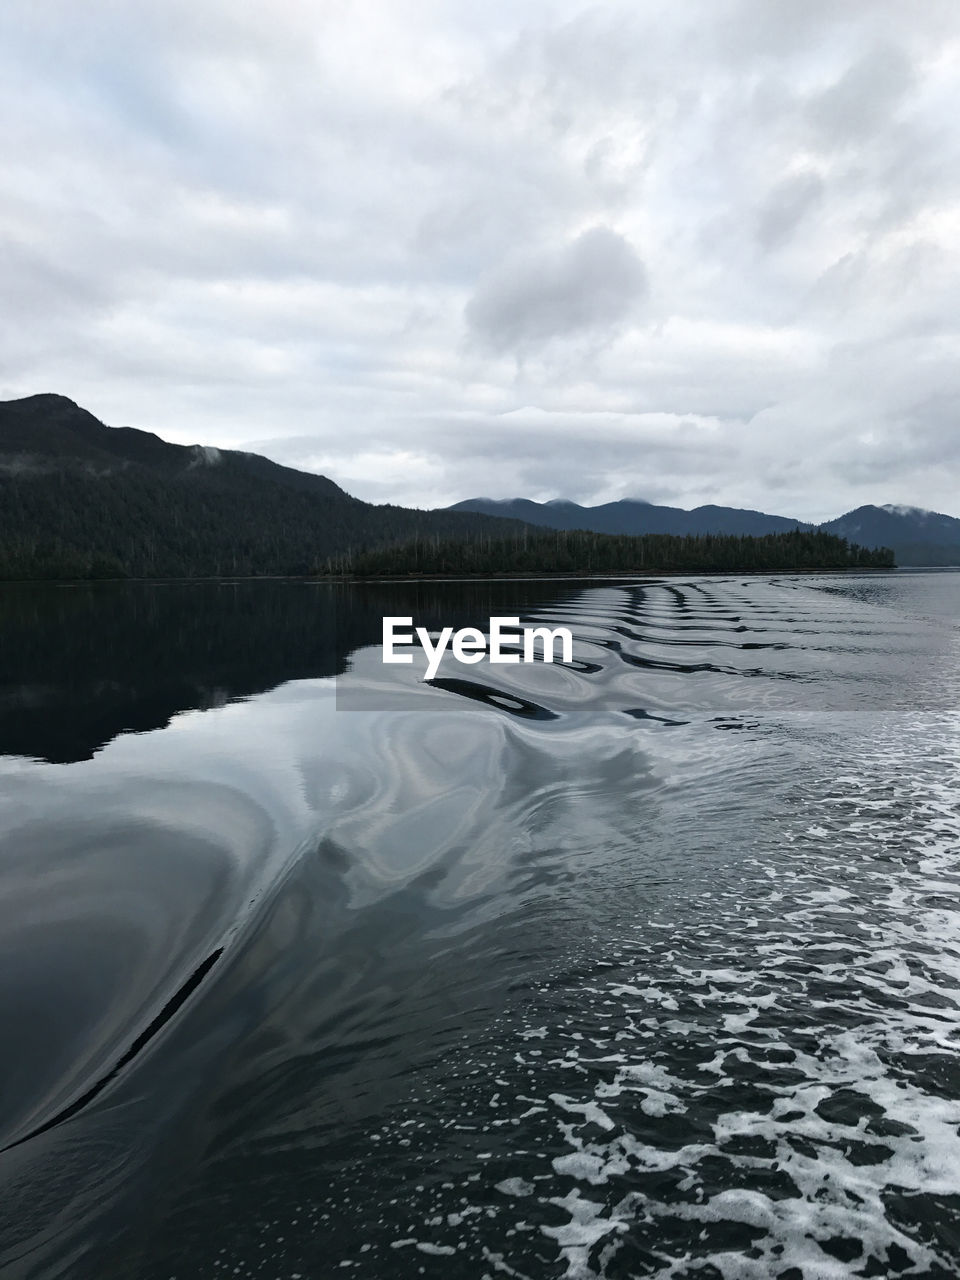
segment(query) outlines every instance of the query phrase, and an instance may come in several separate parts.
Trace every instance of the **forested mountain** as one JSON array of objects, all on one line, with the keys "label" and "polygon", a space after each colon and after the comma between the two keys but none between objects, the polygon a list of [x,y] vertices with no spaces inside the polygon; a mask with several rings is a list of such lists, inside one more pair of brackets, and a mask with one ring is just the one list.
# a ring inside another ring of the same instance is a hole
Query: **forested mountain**
[{"label": "forested mountain", "polygon": [[465,537],[504,532],[504,522],[480,515],[373,505],[353,498],[327,478],[286,468],[256,454],[167,443],[150,432],[107,426],[63,396],[41,395],[0,403],[0,578],[189,577],[312,573],[331,556],[412,537]]},{"label": "forested mountain", "polygon": [[894,567],[893,553],[885,549],[866,549],[819,530],[796,530],[756,537],[732,535],[613,535],[579,531],[547,531],[507,535],[498,540],[414,541],[356,554],[331,565],[331,571],[358,577],[381,576],[536,574],[655,574],[665,572],[785,572],[808,570]]},{"label": "forested mountain", "polygon": [[796,520],[752,510],[709,505],[687,510],[629,499],[588,507],[564,500],[539,503],[525,499],[497,500],[476,497],[456,504],[449,510],[507,517],[554,529],[576,529],[615,534],[665,534],[681,536],[712,533],[756,536],[813,527]]},{"label": "forested mountain", "polygon": [[[539,504],[525,499],[498,500],[479,498],[456,503],[450,510],[505,515],[531,524],[556,529],[582,529],[608,533],[693,535],[707,533],[756,535],[815,527],[811,524],[756,511],[708,505],[689,510],[652,504],[637,500],[624,500],[587,508],[561,499]],[[818,527],[867,547],[890,547],[900,565],[960,565],[960,519],[914,507],[867,505],[847,513]]]},{"label": "forested mountain", "polygon": [[[131,577],[155,578],[280,575],[324,572],[369,553],[372,565],[385,547],[402,544],[437,547],[442,540],[481,542],[473,557],[482,559],[495,544],[506,555],[505,537],[533,526],[631,536],[641,534],[653,556],[651,537],[758,537],[813,528],[782,516],[710,505],[690,511],[629,500],[589,508],[570,502],[468,500],[446,510],[424,511],[366,503],[351,496],[326,477],[294,470],[252,453],[170,443],[147,431],[107,426],[64,396],[37,395],[0,404],[0,579]],[[960,520],[914,508],[865,506],[822,526],[823,530],[866,547],[892,547],[900,564],[954,564],[960,562]],[[623,565],[621,553],[608,548],[610,571]],[[587,544],[576,543],[578,556]]]},{"label": "forested mountain", "polygon": [[867,546],[884,545],[894,547],[899,565],[960,565],[960,520],[943,514],[914,507],[889,505],[883,506],[865,505],[821,526],[826,530],[857,541]]}]

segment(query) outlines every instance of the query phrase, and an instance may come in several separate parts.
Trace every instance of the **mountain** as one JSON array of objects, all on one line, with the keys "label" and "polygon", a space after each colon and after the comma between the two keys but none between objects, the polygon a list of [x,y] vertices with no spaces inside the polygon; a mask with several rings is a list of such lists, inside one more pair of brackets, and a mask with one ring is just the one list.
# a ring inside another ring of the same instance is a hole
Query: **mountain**
[{"label": "mountain", "polygon": [[627,499],[591,507],[586,507],[564,500],[539,503],[524,499],[500,500],[478,498],[456,503],[450,510],[508,517],[555,529],[634,535],[643,534],[669,534],[681,536],[709,533],[758,536],[813,527],[797,520],[756,511],[711,505],[702,506],[689,511],[679,508],[656,505],[639,500]]},{"label": "mountain", "polygon": [[[128,577],[164,578],[306,574],[326,570],[338,559],[413,540],[502,538],[532,526],[615,534],[723,534],[759,536],[812,528],[790,518],[709,504],[690,511],[629,499],[588,508],[572,502],[472,499],[443,510],[425,511],[362,502],[325,477],[285,467],[254,453],[169,443],[151,432],[108,426],[64,396],[46,394],[0,403],[0,579]],[[900,564],[960,564],[960,520],[911,507],[864,506],[821,527],[866,547],[893,546]]]},{"label": "mountain", "polygon": [[281,466],[257,454],[170,443],[147,431],[107,426],[69,399],[56,395],[37,395],[0,404],[0,578],[197,577],[300,574],[326,568],[329,558],[413,538],[500,536],[521,526],[482,515],[373,505],[353,498],[328,478]]},{"label": "mountain", "polygon": [[822,528],[868,547],[888,546],[894,549],[898,565],[960,565],[960,519],[915,507],[895,505],[865,505],[824,524]]},{"label": "mountain", "polygon": [[[762,536],[771,533],[814,528],[808,523],[756,511],[710,505],[687,510],[628,499],[590,507],[563,500],[539,503],[524,499],[498,500],[478,497],[455,504],[450,511],[496,514],[559,530],[585,530],[602,533],[690,535],[708,533]],[[868,548],[891,547],[899,565],[960,565],[960,519],[915,507],[898,505],[866,505],[819,526],[823,530]]]},{"label": "mountain", "polygon": [[63,395],[41,394],[0,404],[0,475],[50,474],[66,467],[100,477],[143,468],[171,478],[187,476],[191,471],[217,468],[216,482],[227,487],[244,487],[245,482],[270,483],[331,499],[357,502],[326,477],[284,467],[256,454],[197,445],[187,446],[166,442],[153,433],[129,427],[110,428]]}]

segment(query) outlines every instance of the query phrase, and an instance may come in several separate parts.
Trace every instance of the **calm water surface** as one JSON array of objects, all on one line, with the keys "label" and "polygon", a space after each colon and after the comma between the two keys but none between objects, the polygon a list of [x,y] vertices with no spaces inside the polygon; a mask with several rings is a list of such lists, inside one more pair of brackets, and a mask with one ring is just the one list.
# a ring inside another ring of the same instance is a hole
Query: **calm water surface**
[{"label": "calm water surface", "polygon": [[[3,588],[0,612],[0,1275],[27,1280],[165,1280],[453,1277],[585,1278],[956,1277],[960,1266],[960,572],[879,575],[333,588],[314,584]],[[377,649],[383,613],[459,627],[502,613],[573,628],[572,665],[446,667],[427,685],[416,668],[382,667]]]}]

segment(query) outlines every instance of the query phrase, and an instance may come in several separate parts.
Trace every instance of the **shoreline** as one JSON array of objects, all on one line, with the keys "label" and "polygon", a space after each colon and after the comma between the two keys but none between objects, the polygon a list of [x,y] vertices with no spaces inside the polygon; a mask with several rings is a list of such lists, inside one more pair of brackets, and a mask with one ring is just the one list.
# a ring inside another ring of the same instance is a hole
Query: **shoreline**
[{"label": "shoreline", "polygon": [[451,581],[508,581],[581,580],[626,581],[656,579],[670,577],[689,577],[772,576],[871,573],[883,574],[897,570],[900,566],[877,567],[841,566],[819,568],[759,569],[676,569],[646,570],[618,573],[585,571],[525,573],[428,574],[368,575],[328,575],[316,580],[356,584],[372,582]]},{"label": "shoreline", "polygon": [[785,576],[812,576],[828,574],[886,574],[892,572],[916,570],[960,571],[959,565],[832,566],[808,568],[655,569],[616,573],[583,570],[529,573],[476,573],[367,575],[297,574],[227,575],[205,577],[184,577],[154,578],[149,577],[0,579],[0,589],[10,587],[122,585],[155,585],[230,584],[265,582],[290,582],[324,584],[349,584],[430,581],[490,581],[596,580],[618,581],[675,577]]}]

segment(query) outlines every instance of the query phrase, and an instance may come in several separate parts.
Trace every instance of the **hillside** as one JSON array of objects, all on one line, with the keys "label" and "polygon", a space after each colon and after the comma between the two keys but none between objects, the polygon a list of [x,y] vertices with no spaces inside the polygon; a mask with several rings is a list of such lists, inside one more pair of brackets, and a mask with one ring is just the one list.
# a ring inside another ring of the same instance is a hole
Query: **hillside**
[{"label": "hillside", "polygon": [[870,546],[885,545],[894,547],[898,563],[904,565],[960,565],[960,519],[915,507],[865,505],[822,525],[825,530]]},{"label": "hillside", "polygon": [[[709,505],[688,510],[652,504],[632,499],[589,507],[562,500],[539,503],[524,499],[496,500],[478,497],[455,504],[450,510],[512,517],[537,526],[560,530],[583,529],[602,533],[694,535],[710,533],[753,536],[815,527],[804,522],[757,511]],[[868,548],[891,547],[899,565],[960,565],[960,519],[915,507],[866,505],[818,526],[826,531]]]},{"label": "hillside", "polygon": [[[0,579],[131,577],[158,578],[279,575],[324,572],[334,560],[379,551],[390,545],[439,539],[496,541],[530,526],[566,531],[584,530],[618,536],[755,537],[812,528],[791,519],[757,511],[709,505],[689,511],[629,499],[587,508],[571,502],[468,500],[445,510],[419,511],[392,505],[373,505],[352,497],[327,477],[295,470],[253,453],[171,443],[148,431],[109,427],[66,397],[46,394],[0,403]],[[960,564],[960,519],[911,507],[863,506],[821,526],[824,531],[866,547],[891,547],[899,564]]]},{"label": "hillside", "polygon": [[372,505],[353,498],[325,477],[286,468],[256,454],[169,443],[146,431],[108,427],[64,396],[39,395],[0,404],[0,578],[192,577],[303,574],[318,570],[331,555],[367,549],[412,537],[466,537],[503,534],[505,522],[481,515]]},{"label": "hillside", "polygon": [[629,499],[588,507],[564,500],[539,503],[524,499],[496,500],[476,497],[453,505],[451,511],[480,513],[522,520],[527,523],[555,529],[580,529],[612,534],[664,534],[678,536],[705,534],[720,534],[756,536],[812,527],[793,519],[751,510],[709,505],[687,510]]}]

